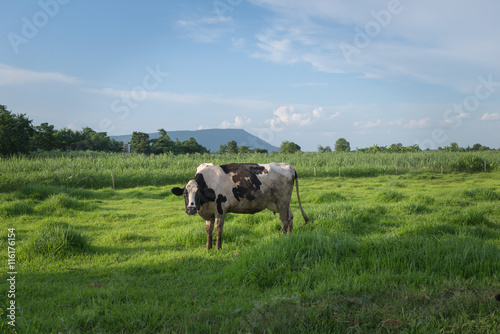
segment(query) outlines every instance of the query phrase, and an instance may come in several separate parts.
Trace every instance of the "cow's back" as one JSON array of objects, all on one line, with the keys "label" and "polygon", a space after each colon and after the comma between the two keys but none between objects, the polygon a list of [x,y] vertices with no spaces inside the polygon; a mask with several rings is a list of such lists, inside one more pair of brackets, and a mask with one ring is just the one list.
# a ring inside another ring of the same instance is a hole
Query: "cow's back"
[{"label": "cow's back", "polygon": [[230,164],[218,166],[208,166],[201,171],[206,187],[213,189],[217,198],[225,199],[225,201],[217,204],[225,209],[226,212],[242,213],[253,213],[261,211],[267,208],[277,213],[280,202],[290,202],[291,195],[293,188],[293,183],[295,176],[295,171],[294,167],[286,163],[271,163],[269,164]]}]

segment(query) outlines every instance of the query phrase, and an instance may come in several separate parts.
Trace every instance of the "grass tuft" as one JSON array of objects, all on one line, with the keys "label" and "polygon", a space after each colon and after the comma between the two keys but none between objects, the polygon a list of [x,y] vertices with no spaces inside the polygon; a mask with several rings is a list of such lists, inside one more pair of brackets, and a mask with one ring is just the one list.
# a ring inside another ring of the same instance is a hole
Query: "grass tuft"
[{"label": "grass tuft", "polygon": [[406,197],[403,194],[394,190],[383,190],[375,195],[375,200],[379,202],[386,203],[394,202],[398,202],[404,199]]},{"label": "grass tuft", "polygon": [[86,252],[90,250],[90,242],[88,236],[77,231],[70,225],[66,223],[56,222],[47,222],[40,227],[28,241],[26,245],[23,249],[24,258],[29,261],[41,256],[67,257],[71,255]]},{"label": "grass tuft", "polygon": [[415,214],[425,213],[429,211],[426,205],[416,202],[410,201],[412,202],[404,203],[400,204],[399,208],[401,213],[408,215]]},{"label": "grass tuft", "polygon": [[309,202],[316,203],[329,203],[338,201],[342,201],[346,200],[346,197],[341,194],[337,192],[326,192],[328,193],[323,193],[317,194],[316,193],[314,197],[309,198]]},{"label": "grass tuft", "polygon": [[95,204],[80,201],[75,199],[71,197],[65,193],[60,193],[58,194],[50,195],[47,199],[37,206],[38,210],[45,213],[52,213],[57,212],[63,210],[81,210],[90,211],[96,208]]},{"label": "grass tuft", "polygon": [[462,197],[472,200],[485,201],[493,201],[500,200],[500,194],[499,194],[492,189],[481,187],[477,187],[469,190],[465,190],[462,192],[463,196]]},{"label": "grass tuft", "polygon": [[486,216],[484,212],[476,209],[466,209],[451,217],[451,222],[454,224],[464,226],[488,226],[492,224]]},{"label": "grass tuft", "polygon": [[19,216],[26,215],[30,215],[35,212],[34,207],[34,203],[29,200],[21,200],[23,201],[7,202],[0,205],[0,216],[7,217]]}]

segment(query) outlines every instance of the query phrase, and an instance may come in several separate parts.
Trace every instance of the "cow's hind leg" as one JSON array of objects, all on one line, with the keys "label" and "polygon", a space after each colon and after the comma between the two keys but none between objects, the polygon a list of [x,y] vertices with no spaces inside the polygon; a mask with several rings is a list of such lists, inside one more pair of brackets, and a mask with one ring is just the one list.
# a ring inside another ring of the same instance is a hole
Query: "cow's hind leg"
[{"label": "cow's hind leg", "polygon": [[289,233],[290,234],[292,233],[293,225],[293,214],[289,207],[284,207],[279,210],[280,220],[281,221],[282,233],[283,234]]},{"label": "cow's hind leg", "polygon": [[207,241],[206,248],[208,249],[212,249],[212,239],[213,241],[212,235],[214,228],[214,220],[207,220],[206,223]]}]

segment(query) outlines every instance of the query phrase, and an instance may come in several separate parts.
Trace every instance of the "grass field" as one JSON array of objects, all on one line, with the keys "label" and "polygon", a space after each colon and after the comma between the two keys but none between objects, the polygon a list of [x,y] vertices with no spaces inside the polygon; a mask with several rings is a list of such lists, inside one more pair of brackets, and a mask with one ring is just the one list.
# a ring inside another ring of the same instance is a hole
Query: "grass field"
[{"label": "grass field", "polygon": [[[184,156],[82,155],[0,161],[0,246],[3,277],[7,277],[9,228],[15,228],[16,304],[16,328],[8,326],[9,285],[4,278],[0,288],[0,328],[6,332],[31,333],[300,333],[496,333],[500,327],[500,302],[494,299],[500,292],[500,172],[497,168],[500,154],[491,151],[480,157],[492,165],[489,173],[456,173],[453,169],[464,155],[440,156],[424,152],[416,154],[361,155],[311,154],[288,156],[275,155],[229,156]],[[298,167],[303,208],[314,221],[304,226],[295,195],[291,198],[296,226],[292,235],[281,235],[279,218],[268,211],[252,215],[228,215],[225,226],[223,249],[207,251],[204,221],[199,217],[189,217],[184,212],[184,200],[169,193],[172,186],[181,186],[192,176],[197,165],[208,160],[217,163],[287,161]],[[111,189],[111,169],[117,190]],[[312,166],[317,166],[318,176],[313,176]],[[338,178],[338,167],[346,174]]]}]

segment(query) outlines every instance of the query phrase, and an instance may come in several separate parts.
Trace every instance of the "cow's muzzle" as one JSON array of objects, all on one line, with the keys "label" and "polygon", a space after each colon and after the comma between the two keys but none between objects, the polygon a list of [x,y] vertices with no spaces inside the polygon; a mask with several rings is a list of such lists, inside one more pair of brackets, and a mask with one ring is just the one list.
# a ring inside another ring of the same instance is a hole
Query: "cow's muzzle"
[{"label": "cow's muzzle", "polygon": [[186,207],[186,213],[189,215],[196,215],[197,211],[197,208],[194,206],[190,206]]}]

